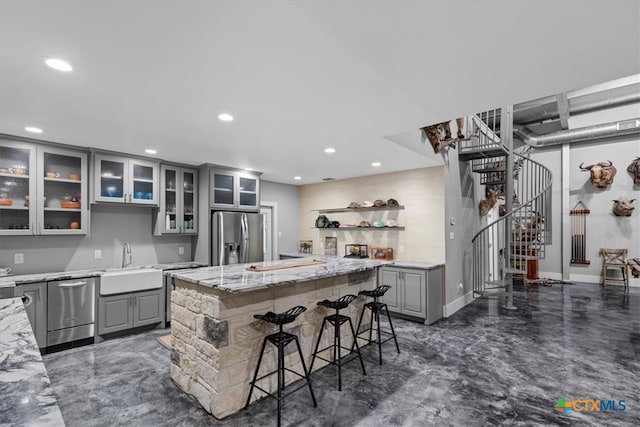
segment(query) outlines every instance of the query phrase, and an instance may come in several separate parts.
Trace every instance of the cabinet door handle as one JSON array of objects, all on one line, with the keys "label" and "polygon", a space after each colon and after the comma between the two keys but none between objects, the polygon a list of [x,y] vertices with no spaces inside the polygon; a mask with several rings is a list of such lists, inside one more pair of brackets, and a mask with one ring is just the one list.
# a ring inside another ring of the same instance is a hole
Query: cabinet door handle
[{"label": "cabinet door handle", "polygon": [[37,291],[37,298],[39,302],[42,301],[41,294],[41,288],[38,288]]},{"label": "cabinet door handle", "polygon": [[33,221],[31,224],[30,230],[31,229],[32,234],[36,234],[35,225]]}]

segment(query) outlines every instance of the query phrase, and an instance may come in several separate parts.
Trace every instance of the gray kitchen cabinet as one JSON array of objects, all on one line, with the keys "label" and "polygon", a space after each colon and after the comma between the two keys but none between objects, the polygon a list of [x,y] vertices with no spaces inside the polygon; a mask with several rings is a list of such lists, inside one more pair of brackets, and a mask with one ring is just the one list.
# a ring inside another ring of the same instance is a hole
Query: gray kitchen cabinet
[{"label": "gray kitchen cabinet", "polygon": [[164,289],[160,288],[155,290],[107,296],[100,296],[98,304],[98,334],[102,335],[157,323],[163,323],[164,309],[164,299],[163,295]]},{"label": "gray kitchen cabinet", "polygon": [[414,318],[423,319],[425,324],[429,325],[442,318],[442,291],[444,284],[443,266],[427,269],[387,266],[379,268],[378,279],[378,285],[387,285],[391,287],[380,301],[387,304],[389,311]]},{"label": "gray kitchen cabinet", "polygon": [[258,211],[260,204],[260,181],[259,174],[248,172],[243,172],[221,168],[216,168],[210,170],[210,207],[220,209],[230,209],[252,211]]},{"label": "gray kitchen cabinet", "polygon": [[198,200],[198,170],[169,165],[162,165],[161,170],[160,189],[161,187],[160,208],[157,213],[154,229],[154,235],[171,234],[197,234],[198,230],[197,226]]},{"label": "gray kitchen cabinet", "polygon": [[98,313],[99,311],[98,326],[98,334],[100,335],[119,331],[133,328],[133,299],[131,293],[104,297],[99,297]]},{"label": "gray kitchen cabinet", "polygon": [[133,310],[134,308],[133,323],[134,327],[142,326],[162,322],[164,314],[164,307],[163,288],[155,290],[140,292],[133,295],[134,299]]},{"label": "gray kitchen cabinet", "polygon": [[93,201],[158,206],[158,188],[159,162],[98,153],[93,156],[93,168],[94,182]]},{"label": "gray kitchen cabinet", "polygon": [[23,293],[27,298],[25,309],[31,325],[39,348],[45,348],[47,344],[47,282],[34,283],[19,285]]},{"label": "gray kitchen cabinet", "polygon": [[27,144],[4,140],[0,140],[0,190],[0,235],[35,235],[88,234],[87,185],[88,180],[87,153],[82,151],[62,149],[45,145]]}]

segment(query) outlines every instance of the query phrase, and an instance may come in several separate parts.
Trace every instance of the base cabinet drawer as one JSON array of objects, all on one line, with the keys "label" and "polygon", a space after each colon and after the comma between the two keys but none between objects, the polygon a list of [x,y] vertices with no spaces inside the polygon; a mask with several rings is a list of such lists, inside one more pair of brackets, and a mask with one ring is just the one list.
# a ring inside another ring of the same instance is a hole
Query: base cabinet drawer
[{"label": "base cabinet drawer", "polygon": [[101,335],[130,329],[141,326],[149,325],[162,322],[164,315],[164,290],[161,288],[156,290],[107,296],[101,296],[99,299],[98,309],[99,313],[98,318],[98,334]]}]

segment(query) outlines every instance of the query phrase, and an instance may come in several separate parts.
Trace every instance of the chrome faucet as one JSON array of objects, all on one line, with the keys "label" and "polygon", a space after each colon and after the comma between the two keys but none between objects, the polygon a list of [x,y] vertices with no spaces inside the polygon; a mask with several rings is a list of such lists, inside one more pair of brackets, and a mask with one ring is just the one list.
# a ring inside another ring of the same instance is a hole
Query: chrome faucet
[{"label": "chrome faucet", "polygon": [[[130,265],[132,261],[131,248],[128,242],[124,242],[123,246],[122,263],[122,268],[124,268],[129,265]],[[130,261],[126,262],[126,255],[129,254],[129,260]]]}]

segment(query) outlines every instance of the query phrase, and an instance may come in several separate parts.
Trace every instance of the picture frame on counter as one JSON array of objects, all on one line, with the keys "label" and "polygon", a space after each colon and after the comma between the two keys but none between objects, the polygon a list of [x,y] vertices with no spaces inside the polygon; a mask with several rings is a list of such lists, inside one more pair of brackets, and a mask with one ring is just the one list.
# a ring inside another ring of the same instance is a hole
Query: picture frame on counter
[{"label": "picture frame on counter", "polygon": [[325,255],[337,255],[337,237],[325,237],[325,241],[324,252]]},{"label": "picture frame on counter", "polygon": [[299,241],[299,245],[298,252],[301,253],[312,254],[313,252],[313,241],[311,240],[301,240]]}]

